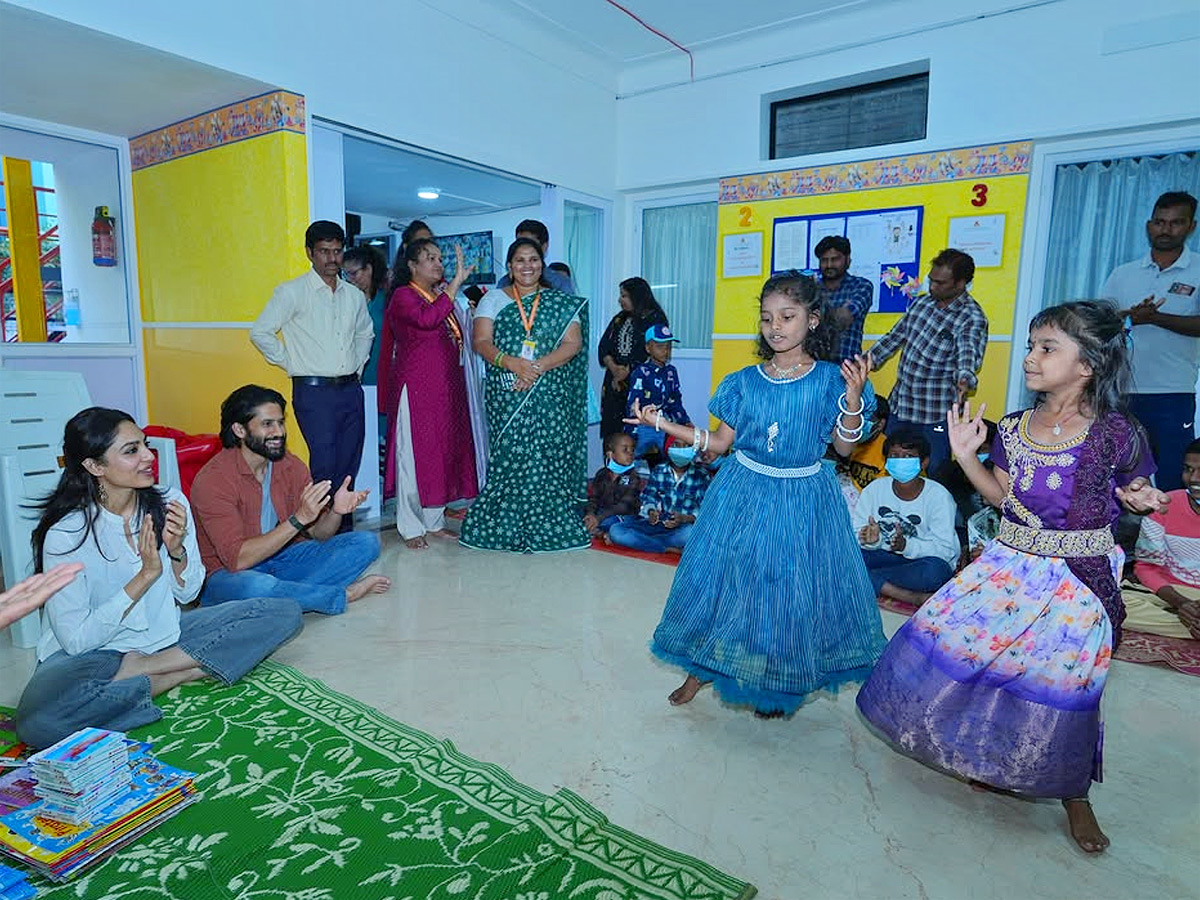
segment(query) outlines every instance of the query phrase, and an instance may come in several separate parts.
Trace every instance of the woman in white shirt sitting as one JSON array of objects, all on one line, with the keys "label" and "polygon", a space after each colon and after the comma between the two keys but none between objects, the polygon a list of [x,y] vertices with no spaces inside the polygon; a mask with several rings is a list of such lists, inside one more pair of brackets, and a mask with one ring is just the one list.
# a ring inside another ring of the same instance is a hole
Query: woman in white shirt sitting
[{"label": "woman in white shirt sitting", "polygon": [[35,568],[40,573],[47,564],[81,562],[84,570],[46,603],[44,619],[49,625],[37,647],[38,665],[23,693],[15,718],[19,738],[36,748],[48,746],[87,725],[121,731],[157,721],[162,715],[151,698],[180,684],[210,676],[230,685],[302,629],[301,610],[290,599],[259,599],[231,602],[183,613],[179,609],[199,596],[205,572],[194,535],[194,523],[188,501],[175,489],[158,490],[154,485],[153,458],[142,432],[126,413],[94,406],[75,415],[66,425],[64,436],[64,471],[54,492],[41,503],[42,516],[33,533]]}]

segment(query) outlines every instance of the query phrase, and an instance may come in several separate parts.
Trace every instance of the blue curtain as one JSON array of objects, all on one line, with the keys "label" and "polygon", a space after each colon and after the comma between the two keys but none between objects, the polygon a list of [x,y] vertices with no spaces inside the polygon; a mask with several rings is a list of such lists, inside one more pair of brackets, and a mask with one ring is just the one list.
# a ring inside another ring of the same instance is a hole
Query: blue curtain
[{"label": "blue curtain", "polygon": [[[1144,223],[1150,218],[1156,198],[1167,191],[1185,191],[1200,197],[1200,158],[1196,151],[1160,156],[1144,156],[1057,166],[1046,269],[1041,308],[1072,300],[1095,298],[1110,272],[1119,265],[1149,253]],[[1195,234],[1188,245],[1196,250]]]},{"label": "blue curtain", "polygon": [[655,296],[667,315],[671,328],[680,341],[679,347],[690,349],[711,349],[716,273],[717,229],[717,202],[709,202],[647,208],[643,210],[641,274],[651,285]]}]

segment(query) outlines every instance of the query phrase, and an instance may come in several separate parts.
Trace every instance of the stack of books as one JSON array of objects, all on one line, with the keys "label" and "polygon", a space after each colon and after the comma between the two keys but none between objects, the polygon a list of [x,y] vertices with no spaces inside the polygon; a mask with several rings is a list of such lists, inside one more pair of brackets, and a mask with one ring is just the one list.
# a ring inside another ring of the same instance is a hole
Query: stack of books
[{"label": "stack of books", "polygon": [[151,745],[127,740],[122,733],[86,729],[31,757],[28,770],[18,770],[24,780],[35,779],[33,790],[37,800],[0,817],[0,852],[26,864],[51,880],[63,882],[91,867],[200,798],[194,783],[195,775],[159,761],[150,753]]}]

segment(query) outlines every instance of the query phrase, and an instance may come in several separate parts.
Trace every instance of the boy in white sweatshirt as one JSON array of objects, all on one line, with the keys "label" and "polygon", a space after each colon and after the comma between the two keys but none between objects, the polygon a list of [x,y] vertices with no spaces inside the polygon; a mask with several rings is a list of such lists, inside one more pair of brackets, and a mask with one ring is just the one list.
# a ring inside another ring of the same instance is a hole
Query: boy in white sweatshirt
[{"label": "boy in white sweatshirt", "polygon": [[955,527],[955,504],[951,494],[941,485],[920,475],[929,462],[930,446],[925,436],[912,432],[898,432],[888,437],[884,447],[885,467],[889,477],[880,477],[865,487],[853,511],[852,519],[871,580],[878,594],[917,605],[922,603],[953,576],[961,550]]}]

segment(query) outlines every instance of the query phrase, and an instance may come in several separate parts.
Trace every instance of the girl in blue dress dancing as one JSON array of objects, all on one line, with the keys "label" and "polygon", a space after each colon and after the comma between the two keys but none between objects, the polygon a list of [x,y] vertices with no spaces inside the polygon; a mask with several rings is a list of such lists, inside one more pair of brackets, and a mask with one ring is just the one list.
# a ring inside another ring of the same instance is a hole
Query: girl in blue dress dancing
[{"label": "girl in blue dress dancing", "polygon": [[838,453],[849,455],[875,402],[868,379],[870,361],[862,355],[838,365],[822,360],[832,345],[832,328],[822,325],[822,309],[814,280],[797,272],[769,278],[760,297],[760,364],[730,374],[719,385],[708,407],[721,424],[715,431],[665,421],[656,407],[635,405],[630,423],[653,426],[701,451],[734,452],[710,486],[684,552],[650,649],[658,658],[685,669],[688,677],[668,698],[675,706],[688,702],[708,682],[727,703],[751,706],[761,718],[791,714],[811,692],[866,678],[885,644],[879,610],[833,470],[820,464],[831,437]]}]

